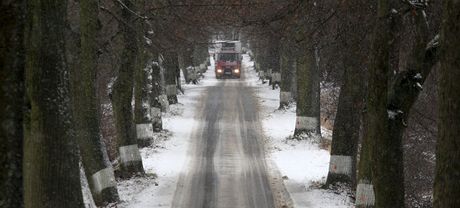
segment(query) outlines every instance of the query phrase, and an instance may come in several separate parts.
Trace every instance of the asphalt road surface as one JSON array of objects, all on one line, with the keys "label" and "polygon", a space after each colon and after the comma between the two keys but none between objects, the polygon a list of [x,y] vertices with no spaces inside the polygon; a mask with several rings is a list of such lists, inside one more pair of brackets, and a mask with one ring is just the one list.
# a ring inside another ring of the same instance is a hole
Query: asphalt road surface
[{"label": "asphalt road surface", "polygon": [[192,146],[189,154],[191,158],[187,171],[180,177],[173,201],[173,207],[184,208],[266,208],[275,207],[274,198],[270,187],[269,178],[264,152],[262,127],[258,117],[258,106],[252,87],[246,86],[242,76],[241,80],[221,80],[217,86],[208,87],[206,94],[202,99],[199,119],[205,120],[199,128],[194,131],[192,138]]}]

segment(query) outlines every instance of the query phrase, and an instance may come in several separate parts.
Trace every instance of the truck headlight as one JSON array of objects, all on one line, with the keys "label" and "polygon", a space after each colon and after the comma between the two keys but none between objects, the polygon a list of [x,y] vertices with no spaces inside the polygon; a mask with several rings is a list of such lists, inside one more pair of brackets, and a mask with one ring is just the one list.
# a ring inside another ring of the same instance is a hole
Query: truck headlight
[{"label": "truck headlight", "polygon": [[240,73],[240,70],[238,69],[234,69],[234,73]]},{"label": "truck headlight", "polygon": [[217,69],[217,73],[222,73],[223,72],[222,69]]}]

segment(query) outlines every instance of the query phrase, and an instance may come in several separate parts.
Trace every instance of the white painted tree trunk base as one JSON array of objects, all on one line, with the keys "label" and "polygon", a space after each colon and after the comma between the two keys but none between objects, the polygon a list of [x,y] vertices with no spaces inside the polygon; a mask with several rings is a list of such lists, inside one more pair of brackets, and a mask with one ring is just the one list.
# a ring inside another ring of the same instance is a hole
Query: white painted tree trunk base
[{"label": "white painted tree trunk base", "polygon": [[297,116],[296,120],[296,124],[295,129],[299,130],[316,131],[318,123],[318,119],[315,117],[309,117]]},{"label": "white painted tree trunk base", "polygon": [[271,77],[272,75],[272,82],[281,82],[281,73],[277,72],[273,73],[272,73]]},{"label": "white painted tree trunk base", "polygon": [[351,176],[352,172],[352,158],[351,156],[337,155],[331,155],[329,168],[329,172],[335,174],[342,174],[344,175]]},{"label": "white painted tree trunk base", "polygon": [[200,64],[200,70],[203,74],[205,72],[207,68],[205,64],[203,63],[204,64]]},{"label": "white painted tree trunk base", "polygon": [[265,75],[264,71],[259,71],[259,77],[263,79]]},{"label": "white painted tree trunk base", "polygon": [[137,144],[132,144],[134,145],[123,146],[119,148],[120,160],[122,165],[129,165],[130,162],[141,161],[142,161],[142,159]]},{"label": "white painted tree trunk base", "polygon": [[150,113],[151,117],[153,123],[156,123],[161,122],[161,109],[159,108],[153,107],[150,109]]},{"label": "white painted tree trunk base", "polygon": [[356,192],[356,203],[355,201],[356,206],[374,206],[375,204],[375,196],[373,186],[372,184],[366,183],[362,181],[359,181]]},{"label": "white painted tree trunk base", "polygon": [[146,123],[142,124],[136,124],[136,129],[137,139],[148,139],[153,138],[153,127],[152,123]]},{"label": "white painted tree trunk base", "polygon": [[97,172],[91,176],[91,180],[93,185],[93,190],[97,192],[97,193],[101,193],[104,189],[117,186],[116,185],[116,180],[115,182],[114,172],[112,168],[111,167],[107,167],[107,168],[101,170]]},{"label": "white painted tree trunk base", "polygon": [[289,103],[291,101],[292,97],[292,96],[291,92],[285,92],[281,91],[280,94],[280,102],[283,103]]},{"label": "white painted tree trunk base", "polygon": [[158,98],[161,105],[161,110],[164,112],[168,112],[169,110],[169,102],[167,98],[167,95],[163,94],[158,97]]},{"label": "white painted tree trunk base", "polygon": [[176,85],[167,85],[166,88],[166,95],[168,96],[172,96],[177,95],[177,90]]}]

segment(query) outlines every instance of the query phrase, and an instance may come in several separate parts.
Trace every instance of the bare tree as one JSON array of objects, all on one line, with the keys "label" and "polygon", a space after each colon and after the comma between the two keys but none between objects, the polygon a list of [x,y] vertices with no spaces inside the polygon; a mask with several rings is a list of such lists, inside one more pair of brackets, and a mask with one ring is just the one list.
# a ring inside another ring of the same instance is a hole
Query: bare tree
[{"label": "bare tree", "polygon": [[460,206],[460,191],[458,188],[460,185],[460,163],[458,160],[460,157],[458,138],[460,131],[459,125],[460,121],[460,82],[457,81],[460,77],[460,52],[459,54],[460,40],[457,35],[460,34],[460,1],[444,1],[443,19],[441,37],[441,47],[443,52],[441,56],[441,64],[439,84],[439,99],[439,137],[437,142],[436,159],[436,175],[434,187],[434,207],[455,207]]},{"label": "bare tree", "polygon": [[29,121],[24,121],[28,126],[26,130],[24,148],[24,206],[33,208],[58,207],[72,207],[79,208],[83,207],[83,202],[78,164],[79,160],[76,141],[71,127],[72,123],[70,109],[68,68],[66,64],[65,53],[65,38],[64,31],[66,20],[66,1],[61,0],[44,2],[40,0],[28,1],[29,21],[26,38],[26,42],[28,46],[26,60],[27,92],[31,107]]},{"label": "bare tree", "polygon": [[76,128],[76,135],[79,146],[81,158],[90,187],[92,195],[96,205],[100,206],[119,201],[117,187],[112,166],[108,159],[107,153],[100,134],[100,124],[98,114],[100,108],[96,91],[96,84],[98,68],[98,22],[99,4],[95,1],[81,0],[80,5],[81,39],[81,67],[79,71],[75,71],[73,75],[75,85],[73,89],[74,90],[73,105]]},{"label": "bare tree", "polygon": [[326,185],[333,185],[340,182],[346,183],[350,186],[355,185],[356,173],[356,160],[361,122],[361,113],[363,109],[364,85],[364,73],[365,61],[362,44],[367,43],[362,40],[365,35],[365,26],[355,17],[364,16],[362,11],[366,11],[367,1],[360,1],[355,3],[345,2],[340,3],[339,24],[338,30],[341,32],[339,39],[342,47],[341,60],[343,64],[343,75],[341,88],[337,111],[334,123],[333,135],[331,147],[331,156],[328,175]]},{"label": "bare tree", "polygon": [[136,63],[138,52],[138,44],[136,36],[133,39],[132,35],[137,33],[136,29],[131,25],[135,25],[136,15],[132,12],[136,11],[135,6],[130,0],[124,0],[122,7],[122,16],[124,23],[119,25],[123,35],[124,45],[122,56],[122,62],[119,68],[118,75],[113,87],[113,104],[116,121],[117,140],[119,149],[120,161],[121,165],[120,174],[123,177],[129,177],[140,174],[144,174],[142,162],[137,143],[131,104],[133,96],[134,76],[134,68],[136,67]]},{"label": "bare tree", "polygon": [[0,127],[0,206],[7,208],[23,207],[23,171],[22,167],[23,157],[23,143],[24,133],[23,128],[25,85],[24,69],[25,67],[24,53],[25,1],[12,1],[8,2],[3,2],[0,6],[0,10],[4,11],[3,16],[0,21],[2,28],[0,32],[0,121],[2,124]]}]

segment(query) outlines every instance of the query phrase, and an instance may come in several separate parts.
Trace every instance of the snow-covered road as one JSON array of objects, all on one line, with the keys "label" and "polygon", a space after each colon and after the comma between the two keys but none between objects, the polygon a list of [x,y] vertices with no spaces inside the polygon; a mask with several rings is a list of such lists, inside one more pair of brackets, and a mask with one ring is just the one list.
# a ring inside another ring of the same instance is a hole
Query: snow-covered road
[{"label": "snow-covered road", "polygon": [[262,126],[258,117],[258,105],[252,87],[247,85],[244,76],[239,80],[222,80],[218,85],[209,87],[206,91],[206,96],[203,97],[202,104],[197,114],[204,120],[199,128],[195,129],[191,139],[192,143],[189,152],[189,163],[179,181],[173,203],[173,207],[189,208],[218,207],[237,207],[266,208],[275,207],[264,151]]},{"label": "snow-covered road", "polygon": [[118,187],[123,202],[119,207],[133,208],[156,207],[174,207],[185,208],[220,207],[239,208],[243,207],[310,208],[343,208],[354,207],[346,193],[337,193],[329,190],[319,189],[316,184],[323,183],[328,172],[329,152],[308,141],[287,140],[286,138],[292,135],[295,123],[295,104],[286,110],[277,110],[279,102],[279,89],[273,90],[267,85],[260,82],[248,56],[244,54],[242,79],[238,80],[218,80],[214,79],[213,62],[198,85],[183,85],[186,90],[186,95],[179,95],[180,104],[171,106],[171,111],[164,115],[164,126],[171,134],[164,139],[155,140],[155,145],[141,150],[145,170],[150,174],[156,174],[158,178],[137,178],[119,182]]}]

